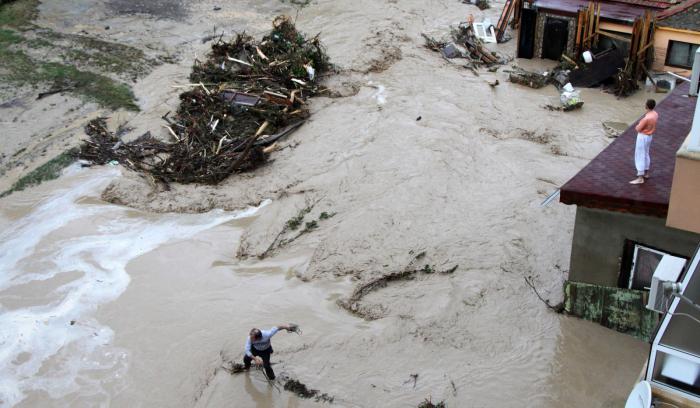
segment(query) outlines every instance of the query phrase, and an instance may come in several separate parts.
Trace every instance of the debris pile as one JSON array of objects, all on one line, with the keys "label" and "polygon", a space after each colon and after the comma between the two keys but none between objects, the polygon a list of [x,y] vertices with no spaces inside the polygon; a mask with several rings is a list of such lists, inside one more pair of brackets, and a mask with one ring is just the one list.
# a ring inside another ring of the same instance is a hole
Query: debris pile
[{"label": "debris pile", "polygon": [[556,106],[549,104],[544,106],[546,109],[554,111],[570,111],[578,109],[582,107],[584,102],[580,95],[580,92],[574,89],[571,83],[567,82],[568,74],[563,69],[559,68],[542,74],[524,70],[514,65],[513,70],[508,70],[510,82],[520,84],[535,89],[539,89],[549,84],[553,84],[560,92],[560,105]]},{"label": "debris pile", "polygon": [[436,403],[432,402],[432,399],[426,399],[418,405],[418,408],[446,408],[447,406],[444,401],[440,401]]},{"label": "debris pile", "polygon": [[116,135],[108,131],[103,117],[92,121],[85,127],[89,138],[81,147],[80,158],[98,164],[104,164],[114,160],[131,169],[149,174],[158,181],[169,182],[217,184],[233,173],[252,169],[265,162],[267,154],[265,147],[298,128],[310,116],[306,104],[307,98],[328,91],[316,83],[319,76],[333,68],[318,37],[307,38],[299,32],[288,17],[281,16],[274,19],[272,31],[259,42],[244,33],[236,36],[231,42],[219,41],[213,45],[206,61],[195,61],[190,77],[192,89],[180,94],[180,107],[171,118],[167,113],[163,118],[173,141],[165,142],[155,138],[148,132],[134,141],[124,142]]},{"label": "debris pile", "polygon": [[514,70],[509,72],[509,81],[515,83],[520,84],[534,89],[538,89],[543,87],[547,85],[550,81],[550,77],[539,73],[527,71],[514,66]]},{"label": "debris pile", "polygon": [[284,384],[284,388],[285,390],[293,393],[302,398],[308,399],[313,398],[318,402],[325,402],[332,403],[335,398],[325,393],[321,393],[317,390],[313,389],[309,389],[305,384],[295,379],[288,379]]},{"label": "debris pile", "polygon": [[[473,23],[466,22],[460,23],[457,28],[452,30],[451,36],[452,42],[437,40],[425,34],[422,34],[425,40],[424,46],[432,51],[439,52],[447,59],[460,58],[468,60],[466,67],[471,69],[475,69],[484,66],[489,67],[506,63],[506,59],[491,51],[486,48],[484,40],[478,36],[475,27]],[[488,27],[483,35],[487,35],[488,31],[492,29]]]}]

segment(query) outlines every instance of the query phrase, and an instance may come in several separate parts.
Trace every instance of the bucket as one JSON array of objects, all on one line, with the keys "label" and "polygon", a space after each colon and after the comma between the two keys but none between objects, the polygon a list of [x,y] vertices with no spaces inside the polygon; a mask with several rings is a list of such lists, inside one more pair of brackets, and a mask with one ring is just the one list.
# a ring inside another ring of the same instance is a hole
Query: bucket
[{"label": "bucket", "polygon": [[591,63],[593,59],[593,57],[590,51],[584,51],[582,55],[585,62],[587,63]]}]

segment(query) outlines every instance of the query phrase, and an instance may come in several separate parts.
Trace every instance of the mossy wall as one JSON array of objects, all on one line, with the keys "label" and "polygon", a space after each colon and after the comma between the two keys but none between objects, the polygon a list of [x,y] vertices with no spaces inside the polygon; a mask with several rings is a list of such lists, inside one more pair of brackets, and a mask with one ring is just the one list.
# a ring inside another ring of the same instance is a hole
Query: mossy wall
[{"label": "mossy wall", "polygon": [[565,285],[565,302],[564,309],[565,313],[595,322],[614,330],[631,335],[641,340],[649,341],[655,330],[659,320],[659,314],[645,308],[648,298],[648,292],[644,291],[634,290],[567,281]]}]

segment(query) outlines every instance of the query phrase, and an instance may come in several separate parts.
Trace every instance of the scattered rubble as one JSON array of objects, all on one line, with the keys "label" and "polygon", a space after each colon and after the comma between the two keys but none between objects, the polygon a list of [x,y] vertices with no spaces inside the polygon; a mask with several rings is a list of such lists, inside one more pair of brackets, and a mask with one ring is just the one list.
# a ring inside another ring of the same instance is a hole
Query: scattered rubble
[{"label": "scattered rubble", "polygon": [[550,81],[549,77],[539,73],[527,71],[519,68],[515,66],[513,71],[507,71],[509,74],[509,78],[510,82],[517,83],[534,89],[538,89],[543,87],[547,85]]},{"label": "scattered rubble", "polygon": [[[451,41],[445,41],[437,40],[425,34],[422,34],[425,40],[425,47],[433,51],[441,53],[445,59],[449,59],[462,58],[468,61],[465,67],[473,70],[482,66],[490,67],[505,64],[508,60],[485,47],[485,41],[477,35],[475,27],[478,23],[463,22],[451,32]],[[483,29],[484,33],[493,31],[490,26]]]},{"label": "scattered rubble", "polygon": [[166,182],[217,184],[233,173],[253,169],[265,162],[267,154],[263,149],[298,128],[310,115],[306,102],[308,98],[328,90],[317,84],[318,77],[333,68],[317,35],[309,39],[297,31],[289,17],[281,16],[274,19],[272,31],[259,42],[244,33],[236,35],[232,42],[216,41],[205,62],[196,60],[190,77],[192,89],[182,93],[180,106],[172,119],[167,113],[163,118],[166,123],[165,127],[174,140],[170,143],[155,138],[148,132],[132,142],[125,142],[118,136],[109,132],[103,118],[93,120],[85,127],[89,138],[81,147],[80,158],[98,164],[104,164],[114,160],[131,169],[148,174],[158,181]]}]

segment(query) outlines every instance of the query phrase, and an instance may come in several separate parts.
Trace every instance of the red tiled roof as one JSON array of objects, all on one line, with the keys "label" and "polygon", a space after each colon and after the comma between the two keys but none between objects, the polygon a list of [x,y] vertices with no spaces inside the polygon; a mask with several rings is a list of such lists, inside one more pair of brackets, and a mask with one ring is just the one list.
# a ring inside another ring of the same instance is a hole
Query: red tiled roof
[{"label": "red tiled roof", "polygon": [[687,10],[692,7],[700,4],[700,0],[685,0],[687,1],[682,1],[671,7],[657,13],[657,20],[663,20],[667,18]]},{"label": "red tiled roof", "polygon": [[[657,11],[655,12],[664,13],[671,9],[680,8],[688,2],[698,1],[696,0],[601,0],[601,18],[626,22],[632,22],[646,10]],[[534,0],[534,6],[540,8],[574,14],[589,4],[591,0]]]},{"label": "red tiled roof", "polygon": [[632,185],[627,182],[635,178],[634,153],[636,134],[634,127],[638,121],[631,126],[561,188],[560,201],[565,204],[570,204],[613,211],[655,216],[666,218],[677,151],[690,131],[697,98],[686,97],[690,85],[684,82],[655,107],[659,115],[656,134],[651,145],[651,178],[641,185]]},{"label": "red tiled roof", "polygon": [[[606,19],[627,22],[633,22],[637,17],[641,16],[646,8],[641,6],[621,3],[607,2],[601,2],[601,18]],[[590,0],[534,0],[534,6],[538,8],[562,12],[570,14],[576,14],[579,10],[584,8],[589,4]]]},{"label": "red tiled roof", "polygon": [[610,0],[614,2],[629,4],[632,5],[636,5],[648,8],[666,9],[680,2],[676,1],[652,0]]}]

